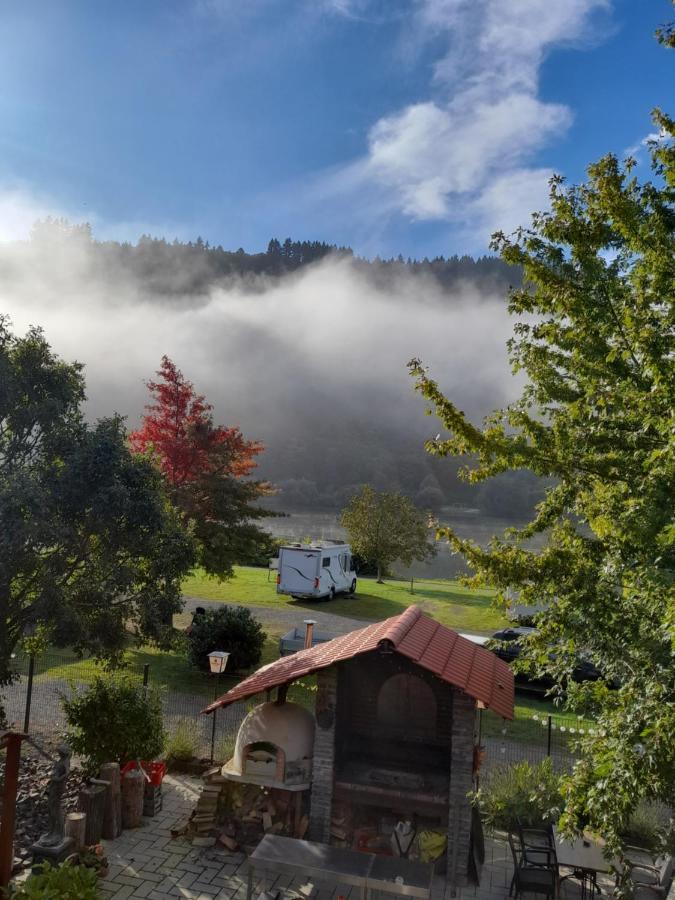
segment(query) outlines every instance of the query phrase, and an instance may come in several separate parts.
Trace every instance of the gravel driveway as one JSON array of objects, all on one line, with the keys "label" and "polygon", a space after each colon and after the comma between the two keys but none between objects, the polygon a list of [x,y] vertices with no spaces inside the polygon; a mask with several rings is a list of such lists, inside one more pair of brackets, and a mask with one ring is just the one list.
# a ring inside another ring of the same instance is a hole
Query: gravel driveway
[{"label": "gravel driveway", "polygon": [[[332,613],[323,609],[329,607],[329,603],[324,604],[316,603],[317,608],[310,611],[305,607],[295,609],[281,603],[278,607],[245,605],[260,622],[264,626],[282,626],[287,625],[289,630],[294,626],[302,627],[304,619],[311,618],[316,621],[318,630],[324,630],[339,635],[361,628],[369,624],[367,620],[350,618]],[[198,606],[206,608],[217,608],[225,605],[238,606],[237,602],[228,604],[222,601],[211,601],[185,596],[185,612],[192,612]]]}]

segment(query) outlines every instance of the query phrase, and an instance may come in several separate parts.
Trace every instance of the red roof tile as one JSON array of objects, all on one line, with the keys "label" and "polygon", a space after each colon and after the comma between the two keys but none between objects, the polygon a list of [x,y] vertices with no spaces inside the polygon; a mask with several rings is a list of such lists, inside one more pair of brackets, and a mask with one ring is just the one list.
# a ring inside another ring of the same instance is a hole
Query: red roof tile
[{"label": "red roof tile", "polygon": [[421,613],[419,607],[413,605],[397,616],[367,626],[313,647],[282,658],[261,668],[202,711],[206,713],[305,676],[375,649],[387,641],[396,652],[468,694],[487,708],[506,718],[513,718],[514,696],[514,679],[510,667],[489,650],[472,642]]}]

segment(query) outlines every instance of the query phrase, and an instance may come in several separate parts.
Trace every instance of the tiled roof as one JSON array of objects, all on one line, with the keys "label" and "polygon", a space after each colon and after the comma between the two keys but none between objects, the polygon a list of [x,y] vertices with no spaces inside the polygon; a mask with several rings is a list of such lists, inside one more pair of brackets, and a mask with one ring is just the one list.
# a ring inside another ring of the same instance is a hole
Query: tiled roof
[{"label": "tiled roof", "polygon": [[361,654],[375,650],[385,642],[396,652],[471,696],[485,707],[506,718],[513,718],[514,696],[514,679],[510,667],[489,650],[477,645],[421,613],[419,607],[413,605],[397,616],[367,626],[313,647],[282,658],[261,668],[204,709],[205,713],[298,679]]}]

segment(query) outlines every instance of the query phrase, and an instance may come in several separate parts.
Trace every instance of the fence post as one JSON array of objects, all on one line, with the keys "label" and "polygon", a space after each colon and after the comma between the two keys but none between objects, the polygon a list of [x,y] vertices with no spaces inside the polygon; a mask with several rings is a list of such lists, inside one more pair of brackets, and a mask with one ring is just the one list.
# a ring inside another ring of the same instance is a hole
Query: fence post
[{"label": "fence post", "polygon": [[478,713],[478,723],[477,746],[477,752],[478,766],[475,778],[476,790],[478,790],[480,786],[480,769],[482,733],[482,726],[483,708],[479,706]]},{"label": "fence post", "polygon": [[547,743],[547,756],[550,757],[551,755],[551,749],[552,727],[552,716],[548,714],[547,721],[548,726]]},{"label": "fence post", "polygon": [[410,584],[410,593],[411,595],[414,594],[414,579],[411,575]]},{"label": "fence post", "polygon": [[31,709],[33,682],[34,677],[35,657],[31,652],[29,659],[28,679],[27,688],[25,707],[24,725],[23,732],[28,735],[29,732],[30,716]]}]

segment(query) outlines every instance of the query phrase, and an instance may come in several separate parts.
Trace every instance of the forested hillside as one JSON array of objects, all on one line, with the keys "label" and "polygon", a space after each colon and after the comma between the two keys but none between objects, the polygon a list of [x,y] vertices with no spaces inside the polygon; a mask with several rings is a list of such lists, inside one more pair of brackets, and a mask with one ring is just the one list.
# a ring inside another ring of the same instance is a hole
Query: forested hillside
[{"label": "forested hillside", "polygon": [[[462,281],[478,283],[486,290],[504,291],[519,278],[518,272],[493,255],[475,259],[469,256],[452,256],[418,260],[401,257],[370,260],[356,256],[351,249],[319,241],[270,240],[266,252],[250,253],[241,248],[226,251],[221,245],[213,246],[199,237],[187,242],[143,235],[136,243],[94,240],[89,224],[73,225],[64,220],[48,219],[34,225],[30,243],[33,249],[41,247],[48,251],[64,244],[86,248],[89,258],[96,264],[100,278],[118,279],[121,273],[128,279],[136,282],[145,290],[164,297],[179,295],[203,295],[219,284],[228,285],[233,279],[242,280],[253,288],[261,288],[259,276],[279,278],[329,257],[350,260],[357,270],[378,286],[385,288],[401,278],[430,279],[442,287],[450,289]],[[0,265],[8,266],[16,248],[11,243],[0,250]]]},{"label": "forested hillside", "polygon": [[[422,446],[435,424],[423,415],[424,405],[413,393],[405,363],[416,354],[432,355],[471,412],[479,415],[508,396],[511,387],[503,351],[508,287],[520,280],[520,272],[494,257],[453,256],[419,260],[359,258],[350,249],[319,241],[270,240],[266,252],[252,253],[210,245],[201,239],[184,243],[146,236],[133,243],[95,240],[89,225],[72,225],[62,219],[36,223],[29,241],[0,244],[0,285],[4,309],[19,324],[41,323],[59,352],[87,364],[90,416],[106,415],[113,408],[128,417],[130,429],[136,427],[147,398],[145,387],[166,352],[214,405],[219,422],[240,425],[247,436],[264,442],[258,474],[279,486],[281,492],[269,502],[280,509],[340,508],[362,483],[404,492],[421,506],[435,511],[449,504],[478,508],[493,515],[522,516],[540,495],[536,481],[526,473],[516,473],[476,489],[456,478],[456,465],[429,457]],[[79,337],[67,324],[78,321]]]}]

